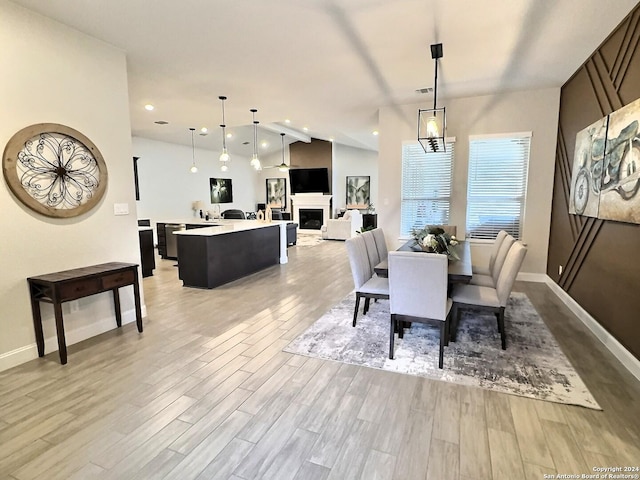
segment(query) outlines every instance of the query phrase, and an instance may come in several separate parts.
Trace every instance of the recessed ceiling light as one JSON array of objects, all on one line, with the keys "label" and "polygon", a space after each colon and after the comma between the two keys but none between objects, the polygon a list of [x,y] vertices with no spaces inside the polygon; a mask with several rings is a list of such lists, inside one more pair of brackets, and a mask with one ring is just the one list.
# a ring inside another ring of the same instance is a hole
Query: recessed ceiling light
[{"label": "recessed ceiling light", "polygon": [[144,108],[148,111],[150,111],[154,110],[154,106],[150,104],[146,104]]},{"label": "recessed ceiling light", "polygon": [[290,119],[285,119],[285,123],[288,124],[292,123],[291,122]]},{"label": "recessed ceiling light", "polygon": [[329,137],[329,141],[332,142],[334,141],[334,137]]},{"label": "recessed ceiling light", "polygon": [[263,148],[267,148],[269,146],[268,142],[264,141],[261,143],[261,147]]},{"label": "recessed ceiling light", "polygon": [[169,122],[161,120],[153,122],[160,125],[167,125]]},{"label": "recessed ceiling light", "polygon": [[202,127],[201,130],[202,133],[207,133],[208,131],[207,127]]},{"label": "recessed ceiling light", "polygon": [[308,127],[303,127],[303,131],[308,132],[309,128],[308,130]]},{"label": "recessed ceiling light", "polygon": [[233,136],[233,134],[231,133],[227,133],[226,136],[228,138],[232,138]]},{"label": "recessed ceiling light", "polygon": [[375,130],[371,133],[375,136],[378,136],[379,135],[379,131],[377,130]]}]

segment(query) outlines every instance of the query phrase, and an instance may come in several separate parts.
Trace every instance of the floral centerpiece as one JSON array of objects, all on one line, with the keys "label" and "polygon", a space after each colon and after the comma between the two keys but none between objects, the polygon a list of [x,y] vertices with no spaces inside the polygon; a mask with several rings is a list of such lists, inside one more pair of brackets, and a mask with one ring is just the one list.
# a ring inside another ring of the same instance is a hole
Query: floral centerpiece
[{"label": "floral centerpiece", "polygon": [[424,251],[441,254],[445,254],[451,258],[456,259],[460,259],[453,248],[449,248],[458,244],[456,237],[445,232],[442,228],[429,226],[425,226],[423,229],[413,229],[411,233],[416,245]]}]

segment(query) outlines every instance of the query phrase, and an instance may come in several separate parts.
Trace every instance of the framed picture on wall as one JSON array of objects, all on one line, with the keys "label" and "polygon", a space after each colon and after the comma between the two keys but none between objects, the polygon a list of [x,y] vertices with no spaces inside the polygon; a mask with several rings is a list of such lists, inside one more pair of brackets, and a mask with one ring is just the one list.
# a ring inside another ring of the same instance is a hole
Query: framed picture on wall
[{"label": "framed picture on wall", "polygon": [[346,207],[349,209],[365,209],[369,207],[370,201],[370,176],[346,176]]},{"label": "framed picture on wall", "polygon": [[266,180],[266,202],[269,207],[274,208],[286,209],[286,178],[271,178]]},{"label": "framed picture on wall", "polygon": [[210,188],[211,202],[212,204],[227,203],[233,203],[232,184],[232,179],[214,178],[210,178]]}]

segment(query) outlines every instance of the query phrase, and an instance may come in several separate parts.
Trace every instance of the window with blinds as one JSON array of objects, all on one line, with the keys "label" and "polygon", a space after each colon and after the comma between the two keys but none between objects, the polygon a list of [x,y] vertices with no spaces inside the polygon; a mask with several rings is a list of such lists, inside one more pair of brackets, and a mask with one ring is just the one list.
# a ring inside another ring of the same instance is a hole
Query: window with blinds
[{"label": "window with blinds", "polygon": [[505,230],[517,239],[521,238],[526,192],[531,133],[523,133],[504,136],[470,137],[467,199],[466,238],[494,239],[500,230]]},{"label": "window with blinds", "polygon": [[433,152],[425,153],[421,145],[417,142],[403,142],[402,152],[401,237],[409,237],[414,228],[422,228],[426,225],[435,224],[448,224],[450,208],[453,160],[454,154],[454,142],[449,140],[446,144],[446,152]]}]

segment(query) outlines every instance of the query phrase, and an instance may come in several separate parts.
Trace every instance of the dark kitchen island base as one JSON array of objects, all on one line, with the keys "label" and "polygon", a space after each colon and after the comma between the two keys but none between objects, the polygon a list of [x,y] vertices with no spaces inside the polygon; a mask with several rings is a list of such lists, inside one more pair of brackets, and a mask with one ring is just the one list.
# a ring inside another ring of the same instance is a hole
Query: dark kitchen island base
[{"label": "dark kitchen island base", "polygon": [[[281,225],[271,224],[249,229],[231,230],[224,227],[213,227],[181,232],[177,236],[179,278],[183,281],[183,286],[211,289],[276,264],[283,263],[281,256]],[[286,239],[285,241],[285,259],[286,257]]]}]

